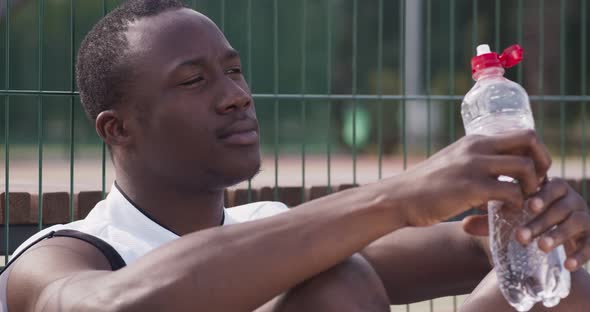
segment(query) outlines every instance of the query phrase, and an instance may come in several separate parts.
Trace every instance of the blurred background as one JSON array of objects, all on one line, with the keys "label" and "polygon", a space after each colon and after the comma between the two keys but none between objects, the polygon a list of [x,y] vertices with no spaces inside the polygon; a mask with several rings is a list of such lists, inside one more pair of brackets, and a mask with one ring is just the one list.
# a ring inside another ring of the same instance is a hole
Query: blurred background
[{"label": "blurred background", "polygon": [[[233,46],[241,52],[246,76],[254,93],[260,122],[264,155],[263,172],[251,182],[256,186],[277,185],[305,186],[350,183],[365,183],[392,175],[417,162],[464,135],[460,114],[461,97],[471,88],[470,60],[477,44],[487,43],[498,53],[510,44],[519,43],[524,47],[525,57],[522,64],[507,71],[507,77],[522,84],[530,95],[538,129],[554,156],[553,175],[579,179],[585,175],[588,72],[587,60],[588,10],[587,0],[521,0],[517,1],[433,0],[313,0],[297,1],[277,0],[199,1],[185,2],[212,18],[226,34]],[[9,171],[10,190],[37,188],[40,182],[45,190],[84,190],[108,188],[113,178],[109,160],[103,165],[103,147],[80,107],[73,76],[74,59],[79,44],[93,24],[122,1],[92,0],[10,0],[10,11],[3,0],[0,9],[0,89],[0,138],[2,187],[6,184],[5,174]]]},{"label": "blurred background", "polygon": [[[517,42],[525,49],[524,62],[506,72],[507,77],[522,84],[529,93],[538,131],[550,150],[554,160],[551,175],[580,181],[579,190],[587,199],[586,171],[588,136],[588,38],[588,0],[580,0],[282,0],[193,0],[184,2],[214,20],[241,55],[246,77],[254,94],[262,135],[263,165],[260,175],[236,188],[332,186],[367,183],[399,173],[464,135],[460,112],[462,96],[472,87],[470,60],[478,44],[488,43],[494,51],[499,52]],[[97,191],[108,192],[114,176],[108,153],[84,114],[77,95],[73,69],[78,46],[93,24],[122,1],[111,0],[0,0],[0,193],[22,191],[31,193]],[[411,306],[414,311],[456,311],[458,298],[445,298]],[[6,232],[2,246],[8,248],[8,227],[2,227]],[[70,210],[74,205],[74,198],[70,196]],[[411,310],[407,307],[398,307],[400,311]]]}]

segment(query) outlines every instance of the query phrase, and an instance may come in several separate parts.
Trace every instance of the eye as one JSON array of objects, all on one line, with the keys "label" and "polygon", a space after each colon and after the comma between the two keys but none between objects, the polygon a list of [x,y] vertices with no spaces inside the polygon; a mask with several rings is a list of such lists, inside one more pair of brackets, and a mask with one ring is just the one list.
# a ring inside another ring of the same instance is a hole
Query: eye
[{"label": "eye", "polygon": [[198,83],[204,80],[205,79],[201,76],[199,76],[187,81],[180,84],[182,86],[190,86]]},{"label": "eye", "polygon": [[226,74],[242,74],[242,69],[239,67],[233,67],[235,68],[231,68],[226,71]]}]

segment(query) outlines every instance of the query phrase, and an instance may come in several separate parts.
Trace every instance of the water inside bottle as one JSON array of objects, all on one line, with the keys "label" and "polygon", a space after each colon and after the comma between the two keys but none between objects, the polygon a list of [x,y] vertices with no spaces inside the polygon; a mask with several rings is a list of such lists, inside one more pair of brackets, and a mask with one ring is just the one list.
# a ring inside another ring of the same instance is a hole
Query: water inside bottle
[{"label": "water inside bottle", "polygon": [[466,126],[466,133],[469,134],[492,135],[512,130],[527,129],[534,129],[534,120],[530,111],[526,110],[512,109],[504,109],[485,115],[478,117],[468,124]]},{"label": "water inside bottle", "polygon": [[493,254],[494,265],[502,293],[510,304],[519,311],[529,311],[536,302],[542,301],[547,308],[557,305],[561,299],[568,295],[570,284],[570,274],[563,266],[565,259],[565,253],[562,245],[547,254],[538,248],[538,238],[527,245],[523,245],[515,240],[515,229],[531,220],[535,216],[524,210],[502,209],[502,202],[492,201],[488,203],[490,230],[490,244]]},{"label": "water inside bottle", "polygon": [[[531,220],[534,216],[530,215],[526,210],[519,210],[501,209],[503,203],[496,201],[491,201],[488,206],[489,210],[490,234],[490,244],[494,257],[494,265],[497,272],[501,290],[509,303],[518,311],[529,311],[536,302],[542,301],[547,308],[557,305],[561,299],[567,296],[569,292],[570,280],[569,272],[562,266],[565,259],[565,253],[562,246],[556,248],[552,253],[546,254],[538,248],[538,238],[526,246],[522,245],[515,240],[515,229]],[[466,127],[467,134],[493,135],[512,130],[527,129],[534,129],[534,122],[531,112],[526,109],[501,109],[473,119]],[[499,177],[501,181],[510,182],[514,180],[509,177]]]}]

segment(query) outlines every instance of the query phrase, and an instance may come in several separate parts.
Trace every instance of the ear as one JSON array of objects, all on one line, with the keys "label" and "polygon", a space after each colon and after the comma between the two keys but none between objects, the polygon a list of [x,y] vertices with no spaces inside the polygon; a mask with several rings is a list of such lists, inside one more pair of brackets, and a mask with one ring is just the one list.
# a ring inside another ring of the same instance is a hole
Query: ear
[{"label": "ear", "polygon": [[121,146],[128,145],[131,141],[131,137],[130,132],[126,123],[117,112],[113,110],[107,110],[102,112],[98,115],[95,123],[95,127],[98,134],[107,145],[112,146]]}]

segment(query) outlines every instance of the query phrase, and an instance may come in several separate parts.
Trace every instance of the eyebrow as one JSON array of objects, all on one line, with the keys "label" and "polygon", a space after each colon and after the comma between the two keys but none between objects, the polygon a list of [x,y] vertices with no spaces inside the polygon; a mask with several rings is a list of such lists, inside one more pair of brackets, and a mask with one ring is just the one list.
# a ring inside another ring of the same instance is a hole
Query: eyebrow
[{"label": "eyebrow", "polygon": [[[206,59],[202,57],[197,58],[188,60],[182,62],[174,68],[176,69],[187,66],[194,67],[203,67],[206,63]],[[225,61],[231,59],[239,58],[240,55],[238,51],[234,49],[228,49],[221,58],[222,61]]]},{"label": "eyebrow", "polygon": [[236,50],[232,48],[232,49],[227,50],[222,58],[222,60],[226,60],[230,59],[239,58],[240,56],[239,52]]}]

